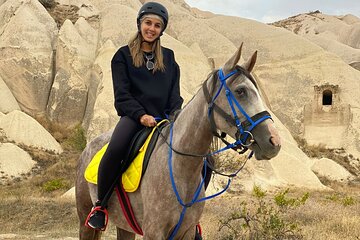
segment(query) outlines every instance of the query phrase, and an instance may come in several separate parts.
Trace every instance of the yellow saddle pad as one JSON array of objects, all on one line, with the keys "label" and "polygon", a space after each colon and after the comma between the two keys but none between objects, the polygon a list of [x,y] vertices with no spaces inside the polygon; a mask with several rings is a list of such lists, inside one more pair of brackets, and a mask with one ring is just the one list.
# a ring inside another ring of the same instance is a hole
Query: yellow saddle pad
[{"label": "yellow saddle pad", "polygon": [[[154,127],[142,146],[139,151],[139,152],[125,172],[122,175],[122,182],[125,192],[132,192],[136,191],[140,183],[142,173],[144,157],[148,146],[151,139],[157,127],[163,123],[168,120],[165,119],[158,123],[156,127]],[[85,179],[90,183],[97,184],[98,169],[101,160],[107,148],[108,144],[106,144],[96,153],[87,167],[84,174]]]}]

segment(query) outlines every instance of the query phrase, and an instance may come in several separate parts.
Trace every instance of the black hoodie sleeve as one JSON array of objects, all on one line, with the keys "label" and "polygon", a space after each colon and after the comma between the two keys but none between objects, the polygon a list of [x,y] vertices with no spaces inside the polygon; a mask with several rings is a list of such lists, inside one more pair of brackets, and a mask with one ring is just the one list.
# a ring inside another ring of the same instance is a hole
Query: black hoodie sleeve
[{"label": "black hoodie sleeve", "polygon": [[146,112],[142,106],[132,95],[130,91],[131,87],[131,83],[128,75],[127,64],[132,64],[127,62],[126,57],[124,52],[120,49],[114,56],[111,62],[112,77],[113,81],[113,86],[115,101],[115,108],[119,116],[128,116],[132,118],[136,121],[139,121],[140,116],[144,115]]},{"label": "black hoodie sleeve", "polygon": [[183,99],[180,94],[180,69],[178,64],[176,63],[175,58],[173,53],[172,51],[173,68],[174,70],[172,80],[172,89],[171,89],[169,98],[168,103],[168,113],[166,114],[171,115],[175,112],[175,111],[181,109],[181,107],[183,103]]}]

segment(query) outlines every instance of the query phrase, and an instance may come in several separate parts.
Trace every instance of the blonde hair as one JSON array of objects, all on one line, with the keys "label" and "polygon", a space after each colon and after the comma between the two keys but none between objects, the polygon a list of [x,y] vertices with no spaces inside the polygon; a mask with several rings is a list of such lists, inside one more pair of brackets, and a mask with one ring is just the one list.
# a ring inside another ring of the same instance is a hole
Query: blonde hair
[{"label": "blonde hair", "polygon": [[[144,57],[144,52],[141,48],[141,44],[143,41],[143,37],[142,37],[140,32],[137,32],[130,40],[128,44],[132,58],[134,66],[139,68],[145,64]],[[165,70],[165,66],[163,60],[162,48],[161,47],[160,38],[159,38],[153,43],[152,48],[152,52],[154,52],[155,53],[153,73],[157,72],[155,71],[160,71],[164,72]]]},{"label": "blonde hair", "polygon": [[162,28],[164,28],[164,23],[163,18],[155,14],[148,13],[150,14],[146,14],[141,17],[140,22],[140,23],[146,18],[153,18],[158,19],[161,23]]}]

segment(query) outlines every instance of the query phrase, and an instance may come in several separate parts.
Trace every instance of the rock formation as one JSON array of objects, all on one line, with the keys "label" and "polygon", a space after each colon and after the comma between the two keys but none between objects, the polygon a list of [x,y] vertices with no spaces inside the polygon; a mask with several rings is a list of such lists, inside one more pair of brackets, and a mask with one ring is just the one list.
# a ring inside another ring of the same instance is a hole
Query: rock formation
[{"label": "rock formation", "polygon": [[[1,167],[0,177],[3,178],[16,177],[22,174],[26,174],[35,166],[36,162],[32,160],[31,156],[26,152],[14,144],[10,143],[0,143],[0,169]],[[15,160],[17,164],[13,164]]]},{"label": "rock formation", "polygon": [[19,144],[24,144],[28,146],[31,146],[49,151],[52,151],[56,153],[60,153],[63,151],[59,143],[52,137],[50,133],[45,130],[38,122],[29,116],[25,113],[17,110],[15,110],[7,114],[0,116],[0,126],[4,133],[7,139],[11,140]]},{"label": "rock formation", "polygon": [[323,14],[320,11],[310,12],[311,13],[300,14],[296,16],[273,23],[274,26],[282,27],[308,39],[328,51],[340,56],[346,63],[350,64],[360,62],[360,18],[350,14],[343,16],[331,16]]},{"label": "rock formation", "polygon": [[14,110],[20,110],[20,108],[15,98],[10,90],[0,76],[0,95],[2,99],[0,103],[0,112],[4,113],[8,113]]},{"label": "rock formation", "polygon": [[1,77],[11,91],[20,106],[21,110],[32,116],[40,115],[44,115],[52,83],[53,60],[57,30],[55,22],[51,17],[43,6],[36,0],[25,0],[23,1],[7,1],[0,6],[0,15],[2,16],[0,20],[0,67]]},{"label": "rock formation", "polygon": [[82,122],[85,112],[87,102],[89,69],[91,69],[95,59],[95,55],[97,40],[97,33],[83,18],[79,18],[74,26],[70,20],[65,21],[59,32],[58,42],[56,54],[56,72],[48,103],[48,115],[51,121],[65,125],[75,125]]}]

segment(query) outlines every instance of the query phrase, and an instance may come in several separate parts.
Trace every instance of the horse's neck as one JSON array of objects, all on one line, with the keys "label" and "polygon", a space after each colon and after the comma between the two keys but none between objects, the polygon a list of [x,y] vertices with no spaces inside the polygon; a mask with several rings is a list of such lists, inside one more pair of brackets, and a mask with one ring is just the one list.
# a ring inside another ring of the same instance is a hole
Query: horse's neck
[{"label": "horse's neck", "polygon": [[[206,154],[209,150],[212,138],[211,130],[207,116],[207,104],[201,89],[182,111],[177,119],[174,123],[173,130],[173,148],[184,153],[202,155]],[[174,161],[174,171],[182,172],[181,174],[195,175],[193,172],[200,171],[203,162],[201,157],[189,157],[173,153]]]},{"label": "horse's neck", "polygon": [[207,111],[208,107],[202,92],[201,89],[196,95],[182,111],[178,118],[174,123],[173,132],[173,137],[174,147],[182,151],[187,153],[202,154],[206,154],[209,149],[210,144],[212,139],[212,135],[211,130],[207,116]]}]

